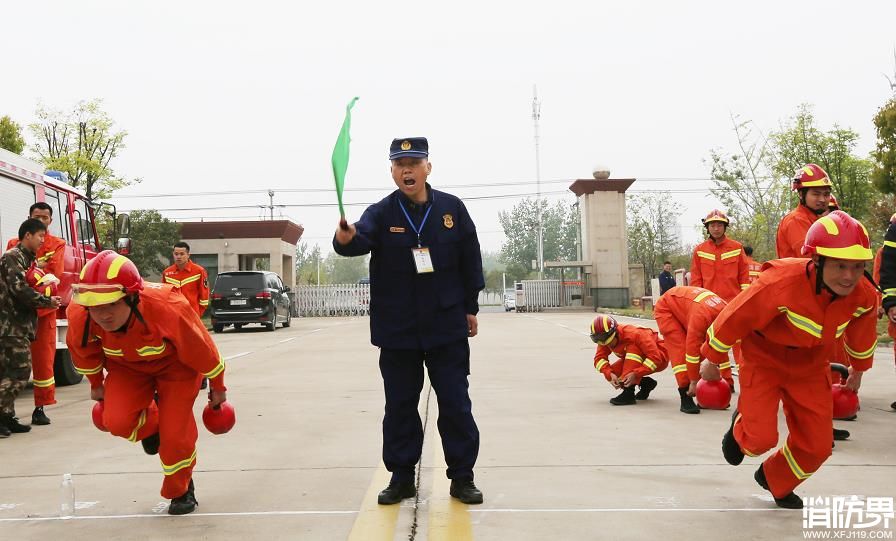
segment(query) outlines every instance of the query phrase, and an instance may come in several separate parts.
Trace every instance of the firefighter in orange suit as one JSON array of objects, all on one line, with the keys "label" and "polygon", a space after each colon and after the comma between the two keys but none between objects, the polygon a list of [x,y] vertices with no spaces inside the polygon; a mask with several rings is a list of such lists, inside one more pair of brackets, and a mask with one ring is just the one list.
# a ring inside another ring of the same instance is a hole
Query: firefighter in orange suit
[{"label": "firefighter in orange suit", "polygon": [[163,282],[169,284],[184,295],[195,312],[201,317],[209,305],[209,290],[208,277],[206,269],[190,260],[190,246],[182,241],[175,244],[173,250],[173,258],[175,263],[163,270]]},{"label": "firefighter in orange suit", "polygon": [[[54,365],[57,339],[56,308],[39,309],[35,338],[30,347],[32,362],[32,378],[34,389],[34,401],[35,407],[32,414],[32,425],[50,425],[50,420],[44,410],[44,406],[56,404],[55,393]],[[31,205],[28,217],[40,220],[48,229],[44,242],[36,254],[35,265],[45,274],[51,274],[60,279],[63,278],[65,241],[50,234],[49,229],[53,219],[53,211],[51,206],[43,201]],[[19,238],[9,239],[6,247],[7,251],[19,244]]]},{"label": "firefighter in orange suit", "polygon": [[167,512],[174,515],[191,513],[197,505],[192,474],[196,461],[197,428],[192,409],[198,390],[199,380],[204,374],[210,381],[209,401],[213,407],[226,401],[226,388],[224,384],[224,364],[209,334],[184,298],[169,285],[144,283],[133,263],[125,257],[107,249],[88,262],[82,271],[79,283],[74,285],[74,301],[67,310],[70,327],[67,340],[76,369],[88,377],[91,385],[91,399],[104,401],[103,422],[112,434],[133,442],[140,441],[148,454],[159,454],[164,474],[161,496],[172,501]]},{"label": "firefighter in orange suit", "polygon": [[778,506],[786,508],[803,508],[802,500],[792,490],[818,470],[832,452],[832,425],[831,375],[828,361],[840,336],[845,336],[844,347],[851,360],[850,375],[844,385],[858,391],[864,372],[871,367],[876,344],[876,319],[877,291],[873,284],[864,278],[864,266],[872,257],[868,235],[863,225],[842,211],[835,211],[810,226],[802,253],[811,259],[791,258],[766,262],[758,280],[726,307],[708,330],[702,353],[713,363],[724,363],[731,345],[742,339],[744,360],[740,370],[741,394],[729,428],[721,442],[725,460],[734,466],[741,463],[745,455],[758,456],[778,445],[778,404],[782,402],[789,431],[785,444],[760,465],[754,476],[759,485],[771,492]]},{"label": "firefighter in orange suit", "polygon": [[[741,243],[728,238],[726,234],[729,223],[728,217],[719,210],[712,210],[702,221],[710,238],[696,247],[692,259],[690,285],[707,289],[715,293],[727,302],[731,302],[738,294],[750,284],[748,262]],[[736,363],[741,363],[740,345],[736,344],[733,353]],[[732,382],[732,392],[735,390]]]},{"label": "firefighter in orange suit", "polygon": [[762,264],[756,261],[752,256],[753,252],[753,247],[745,245],[744,250],[747,260],[748,268],[749,282],[752,283],[757,279],[762,268]]},{"label": "firefighter in orange suit", "polygon": [[[603,374],[613,387],[623,391],[609,402],[614,405],[635,405],[637,400],[646,400],[658,383],[648,375],[664,370],[668,364],[668,357],[662,341],[654,330],[633,325],[619,324],[611,316],[600,314],[592,321],[590,334],[592,341],[598,344],[594,359],[595,369]],[[619,358],[611,364],[609,359],[612,352]],[[635,392],[635,385],[639,385],[639,391]]]},{"label": "firefighter in orange suit", "polygon": [[796,171],[792,183],[792,189],[798,192],[799,200],[799,205],[782,219],[778,227],[776,238],[776,252],[778,258],[803,257],[801,250],[810,226],[820,217],[829,212],[832,184],[827,174],[819,165],[809,163]]},{"label": "firefighter in orange suit", "polygon": [[[659,300],[654,309],[654,316],[663,339],[677,384],[681,402],[680,411],[689,414],[699,414],[700,410],[693,400],[697,383],[700,379],[699,369],[701,360],[700,349],[709,326],[716,318],[727,303],[713,292],[702,288],[687,286],[677,286],[667,291]],[[722,379],[723,377],[733,389],[734,385],[730,364],[727,360],[720,365]]]}]

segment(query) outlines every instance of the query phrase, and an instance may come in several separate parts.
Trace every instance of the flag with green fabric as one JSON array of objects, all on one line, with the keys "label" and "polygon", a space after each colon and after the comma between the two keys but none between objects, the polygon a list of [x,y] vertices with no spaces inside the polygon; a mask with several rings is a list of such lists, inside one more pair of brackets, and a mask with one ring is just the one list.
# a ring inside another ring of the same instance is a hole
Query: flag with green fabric
[{"label": "flag with green fabric", "polygon": [[343,204],[343,200],[344,182],[349,160],[351,110],[356,102],[360,98],[356,97],[349,102],[346,108],[346,113],[344,122],[338,136],[332,155],[332,164],[334,180],[336,188],[340,216],[344,219],[345,215]]}]

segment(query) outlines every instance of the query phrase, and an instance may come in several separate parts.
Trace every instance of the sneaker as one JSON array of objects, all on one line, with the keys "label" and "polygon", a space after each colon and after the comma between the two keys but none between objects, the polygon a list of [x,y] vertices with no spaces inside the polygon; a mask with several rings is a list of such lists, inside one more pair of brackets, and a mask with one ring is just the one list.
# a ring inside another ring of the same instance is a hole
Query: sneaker
[{"label": "sneaker", "polygon": [[168,514],[173,515],[182,515],[190,513],[194,511],[198,505],[198,502],[195,497],[193,480],[191,478],[188,489],[181,497],[172,499],[168,509]]},{"label": "sneaker", "polygon": [[632,405],[636,404],[636,400],[635,395],[634,386],[624,388],[622,392],[615,397],[610,399],[610,403],[617,406],[624,405]]},{"label": "sneaker", "polygon": [[833,439],[839,441],[847,440],[850,436],[850,431],[834,428],[833,429]]},{"label": "sneaker", "polygon": [[652,390],[656,388],[658,384],[654,379],[646,376],[641,378],[639,391],[635,395],[635,399],[640,400],[647,400]]},{"label": "sneaker", "polygon": [[406,498],[410,498],[416,495],[415,483],[411,480],[404,481],[392,480],[387,487],[378,494],[378,504],[383,505],[390,505],[395,504]]},{"label": "sneaker", "polygon": [[46,415],[42,406],[35,408],[32,415],[32,425],[47,425],[52,424],[50,420]]},{"label": "sneaker", "polygon": [[[802,499],[793,492],[791,492],[782,498],[773,497],[775,502],[779,507],[789,509],[801,509],[804,507]],[[770,491],[764,471],[763,465],[761,463],[754,475],[754,478],[763,489]]]},{"label": "sneaker", "polygon": [[159,454],[158,453],[160,445],[160,436],[158,432],[154,434],[146,437],[140,441],[146,454],[151,455]]},{"label": "sneaker", "polygon": [[739,411],[735,408],[732,417],[731,423],[729,428],[723,436],[722,445],[722,450],[725,460],[730,464],[736,466],[741,464],[745,456],[739,444],[736,440],[733,433],[733,428],[739,416]]},{"label": "sneaker", "polygon": [[0,417],[0,424],[2,424],[12,433],[26,433],[31,430],[31,426],[27,425],[22,425],[17,417],[4,415],[5,416]]},{"label": "sneaker", "polygon": [[681,402],[680,411],[687,414],[700,414],[700,409],[694,401],[692,397],[687,394],[687,387],[683,387],[678,389],[680,397]]},{"label": "sneaker", "polygon": [[450,495],[465,504],[479,504],[483,503],[483,496],[481,491],[476,487],[472,478],[463,478],[461,479],[452,479],[450,487]]}]

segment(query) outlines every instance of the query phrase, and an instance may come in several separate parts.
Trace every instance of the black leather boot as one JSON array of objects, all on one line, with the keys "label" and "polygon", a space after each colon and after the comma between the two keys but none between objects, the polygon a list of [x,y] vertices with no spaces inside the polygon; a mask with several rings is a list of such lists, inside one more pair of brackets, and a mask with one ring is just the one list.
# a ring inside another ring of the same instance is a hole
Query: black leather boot
[{"label": "black leather boot", "polygon": [[833,439],[839,441],[847,440],[850,436],[850,431],[834,428],[833,429]]},{"label": "black leather boot", "polygon": [[472,478],[463,478],[459,479],[453,479],[450,486],[450,495],[455,498],[466,504],[479,504],[483,503],[483,497],[482,493],[475,485]]},{"label": "black leather boot", "polygon": [[681,402],[680,411],[687,414],[700,414],[700,409],[694,401],[692,397],[687,394],[688,387],[683,387],[678,389],[680,397]]},{"label": "black leather boot", "polygon": [[11,433],[26,433],[31,430],[31,426],[27,425],[22,425],[17,417],[6,415],[2,415],[4,416],[0,416],[0,424],[4,425]]},{"label": "black leather boot", "polygon": [[140,441],[146,454],[151,455],[158,454],[160,443],[160,436],[158,432],[150,436],[148,436]]},{"label": "black leather boot", "polygon": [[731,423],[728,431],[724,434],[722,442],[722,450],[725,460],[730,464],[735,466],[741,464],[745,455],[741,449],[739,444],[736,440],[733,433],[733,427],[739,415],[739,411],[735,408],[732,417]]},{"label": "black leather boot", "polygon": [[47,425],[52,424],[50,420],[46,415],[42,406],[35,408],[32,415],[32,425]]},{"label": "black leather boot", "polygon": [[634,386],[624,388],[622,392],[615,397],[610,399],[610,403],[614,405],[632,405],[636,404],[636,402]]},{"label": "black leather boot", "polygon": [[652,390],[656,388],[658,384],[653,378],[646,376],[641,378],[639,386],[640,387],[639,391],[635,395],[636,400],[647,400]]},{"label": "black leather boot", "polygon": [[410,498],[416,496],[416,489],[413,479],[404,481],[396,480],[390,481],[389,485],[378,494],[378,504],[385,505],[390,505],[395,504],[406,498]]},{"label": "black leather boot", "polygon": [[190,513],[194,511],[198,505],[198,502],[195,497],[194,486],[193,480],[191,479],[186,493],[179,497],[172,499],[168,509],[168,514],[173,515],[182,515]]},{"label": "black leather boot", "polygon": [[[792,491],[789,494],[782,498],[773,497],[776,504],[781,508],[794,509],[802,509],[804,505],[802,499]],[[754,475],[754,478],[760,486],[766,490],[770,490],[764,473],[764,469],[761,463]]]}]

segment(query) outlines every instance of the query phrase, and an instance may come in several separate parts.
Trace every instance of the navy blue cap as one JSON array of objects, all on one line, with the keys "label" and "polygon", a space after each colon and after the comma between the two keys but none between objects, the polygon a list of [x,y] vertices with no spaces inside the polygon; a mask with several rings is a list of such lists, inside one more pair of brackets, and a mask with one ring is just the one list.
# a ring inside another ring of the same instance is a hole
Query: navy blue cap
[{"label": "navy blue cap", "polygon": [[424,137],[413,137],[409,138],[393,139],[390,148],[389,160],[395,160],[405,157],[418,158],[428,158],[428,140]]}]

